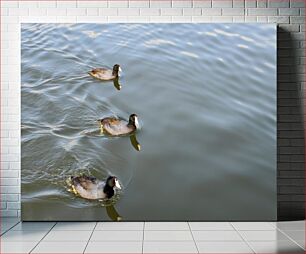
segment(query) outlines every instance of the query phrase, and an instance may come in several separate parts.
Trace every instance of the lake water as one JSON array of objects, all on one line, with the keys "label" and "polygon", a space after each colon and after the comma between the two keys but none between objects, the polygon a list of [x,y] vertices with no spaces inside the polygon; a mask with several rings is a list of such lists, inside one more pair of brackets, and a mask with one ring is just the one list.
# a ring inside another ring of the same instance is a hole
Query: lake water
[{"label": "lake water", "polygon": [[[22,62],[22,220],[110,220],[101,202],[84,200],[67,191],[66,179],[84,172],[103,180],[110,174],[118,177],[124,188],[114,207],[125,220],[276,220],[276,26],[261,24],[22,24],[21,58]],[[136,135],[142,151],[136,151],[132,145],[129,137],[110,138],[100,134],[97,119],[112,115],[127,119],[132,112],[140,117],[141,128]],[[102,82],[87,75],[88,71],[96,67],[111,67],[116,63],[121,65],[124,74],[120,77],[121,91],[117,90],[111,82]]]}]

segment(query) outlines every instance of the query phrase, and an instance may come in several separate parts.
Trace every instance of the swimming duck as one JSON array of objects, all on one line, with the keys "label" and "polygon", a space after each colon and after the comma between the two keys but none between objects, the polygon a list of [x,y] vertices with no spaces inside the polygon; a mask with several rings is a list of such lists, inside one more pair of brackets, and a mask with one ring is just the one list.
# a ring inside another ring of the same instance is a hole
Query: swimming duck
[{"label": "swimming duck", "polygon": [[88,72],[88,74],[97,79],[105,81],[117,79],[120,75],[121,70],[122,72],[120,65],[116,64],[114,64],[112,71],[111,69],[103,68],[97,68],[92,70]]},{"label": "swimming duck", "polygon": [[99,180],[94,177],[90,176],[83,175],[81,176],[71,176],[70,181],[71,179],[71,186],[72,190],[75,194],[80,196],[86,199],[94,200],[99,199],[109,199],[114,196],[116,188],[121,189],[119,182],[115,176],[110,176],[104,181]]},{"label": "swimming duck", "polygon": [[100,120],[99,119],[101,126],[101,133],[105,133],[109,135],[116,136],[131,134],[132,133],[139,129],[139,125],[138,118],[136,114],[131,114],[128,122],[122,120],[115,117],[107,117]]}]

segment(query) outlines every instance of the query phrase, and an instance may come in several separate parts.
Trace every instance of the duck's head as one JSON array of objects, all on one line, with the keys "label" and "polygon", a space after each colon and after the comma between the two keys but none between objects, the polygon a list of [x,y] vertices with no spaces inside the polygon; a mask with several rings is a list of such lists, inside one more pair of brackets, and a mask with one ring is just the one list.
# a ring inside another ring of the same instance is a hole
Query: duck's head
[{"label": "duck's head", "polygon": [[115,77],[120,77],[120,72],[121,74],[122,70],[119,64],[115,64],[113,67],[113,75],[117,76]]},{"label": "duck's head", "polygon": [[107,185],[113,189],[115,188],[120,189],[121,189],[121,186],[117,178],[118,177],[113,176],[109,176],[106,181],[106,185]]},{"label": "duck's head", "polygon": [[135,114],[131,114],[129,118],[129,125],[131,125],[135,126],[136,129],[139,129],[140,127],[138,119],[138,116]]}]

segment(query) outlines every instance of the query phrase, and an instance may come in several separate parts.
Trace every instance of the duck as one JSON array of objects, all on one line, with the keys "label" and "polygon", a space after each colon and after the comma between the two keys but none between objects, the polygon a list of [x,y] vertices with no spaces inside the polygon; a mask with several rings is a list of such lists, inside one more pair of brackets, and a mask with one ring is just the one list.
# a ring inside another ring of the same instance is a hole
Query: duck
[{"label": "duck", "polygon": [[92,70],[88,72],[89,75],[95,78],[103,81],[114,80],[119,78],[120,76],[121,68],[119,64],[114,64],[112,71],[111,69],[103,68],[97,68]]},{"label": "duck", "polygon": [[121,186],[116,176],[108,176],[106,180],[105,181],[99,180],[96,178],[92,176],[83,175],[81,176],[71,176],[70,179],[70,183],[71,191],[75,194],[80,196],[85,199],[93,200],[102,199],[110,199],[114,196],[116,191],[121,189]]},{"label": "duck", "polygon": [[132,114],[129,116],[129,120],[128,122],[124,120],[116,118],[117,117],[107,117],[100,120],[99,119],[100,123],[101,133],[104,133],[109,135],[114,136],[126,135],[134,133],[140,127],[139,124],[138,117],[136,114]]}]

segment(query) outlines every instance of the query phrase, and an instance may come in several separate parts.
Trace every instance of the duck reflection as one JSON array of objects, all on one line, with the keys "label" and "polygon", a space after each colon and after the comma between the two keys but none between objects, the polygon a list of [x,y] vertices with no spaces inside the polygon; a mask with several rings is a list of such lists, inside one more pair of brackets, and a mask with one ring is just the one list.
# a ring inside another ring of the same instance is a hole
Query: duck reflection
[{"label": "duck reflection", "polygon": [[[121,221],[122,218],[115,209],[114,204],[117,200],[119,194],[122,189],[121,185],[118,180],[116,176],[108,176],[105,181],[99,180],[93,176],[83,175],[78,176],[71,176],[67,181],[68,187],[68,191],[82,198],[89,200],[97,200],[102,202],[102,206],[106,207],[106,211],[111,220],[116,221]],[[118,196],[115,198],[113,197]]]}]

